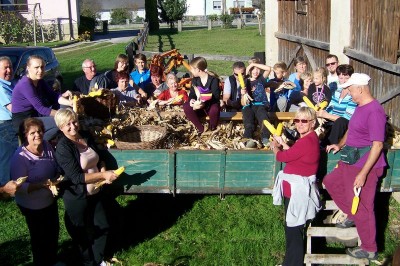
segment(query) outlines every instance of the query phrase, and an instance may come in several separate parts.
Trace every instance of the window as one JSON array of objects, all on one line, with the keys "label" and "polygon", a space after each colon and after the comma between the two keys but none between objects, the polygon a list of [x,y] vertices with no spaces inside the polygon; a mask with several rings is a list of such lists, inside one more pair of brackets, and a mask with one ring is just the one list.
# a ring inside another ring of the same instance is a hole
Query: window
[{"label": "window", "polygon": [[[0,0],[0,4],[6,6],[1,6],[1,10],[6,11],[20,11],[27,12],[28,10],[27,0]],[[10,6],[13,5],[15,6]]]},{"label": "window", "polygon": [[243,1],[238,1],[238,4],[237,1],[234,1],[234,7],[236,8],[240,7],[239,6],[243,8],[244,6],[245,8],[245,2]]},{"label": "window", "polygon": [[294,3],[296,3],[296,13],[298,14],[307,15],[308,1],[309,0],[298,0]]},{"label": "window", "polygon": [[213,9],[220,10],[222,9],[222,1],[213,1]]}]

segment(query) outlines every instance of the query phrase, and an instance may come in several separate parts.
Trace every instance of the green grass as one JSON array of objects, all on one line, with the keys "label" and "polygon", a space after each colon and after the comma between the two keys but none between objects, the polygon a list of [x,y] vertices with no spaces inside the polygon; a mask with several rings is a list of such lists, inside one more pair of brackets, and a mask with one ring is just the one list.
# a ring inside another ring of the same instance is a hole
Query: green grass
[{"label": "green grass", "polygon": [[[166,265],[274,265],[282,262],[284,252],[283,207],[272,206],[271,195],[227,196],[223,201],[216,195],[207,196],[192,195],[144,194],[135,196],[121,195],[114,200],[109,200],[108,210],[113,214],[109,219],[113,227],[108,250],[124,262],[124,265],[135,266],[151,262]],[[234,55],[239,56],[252,56],[253,52],[264,50],[264,38],[258,36],[256,28],[248,27],[241,31],[233,29],[193,30],[177,33],[167,29],[161,29],[159,33],[150,36],[147,51],[166,51],[172,48],[179,48],[181,53]],[[29,238],[26,224],[14,201],[2,201],[0,205],[0,257],[1,265],[31,265]],[[82,75],[81,64],[85,58],[93,58],[96,62],[99,71],[111,69],[117,54],[124,53],[126,44],[117,44],[103,43],[92,46],[82,43],[76,51],[57,53],[67,86],[71,86],[75,78]],[[400,215],[400,205],[393,200],[388,200],[388,193],[380,193],[377,216],[379,225],[378,238],[380,249],[380,260],[391,255],[400,241],[399,225]],[[59,241],[61,258],[72,266],[76,264],[77,257],[63,223],[63,203],[59,199],[59,207],[61,231]],[[208,61],[209,68],[221,75],[230,74],[232,62],[220,61]],[[325,251],[334,249],[339,253],[343,253],[343,247],[336,244],[321,243],[318,248]],[[157,45],[157,40],[161,40],[163,45]]]},{"label": "green grass", "polygon": [[247,27],[242,30],[233,29],[222,29],[218,27],[209,31],[206,29],[191,29],[189,28],[179,33],[175,30],[165,29],[161,29],[158,33],[150,35],[146,46],[146,50],[164,52],[176,48],[183,54],[208,54],[223,55],[246,56],[253,56],[254,52],[265,51],[265,36],[259,36],[257,27]]}]

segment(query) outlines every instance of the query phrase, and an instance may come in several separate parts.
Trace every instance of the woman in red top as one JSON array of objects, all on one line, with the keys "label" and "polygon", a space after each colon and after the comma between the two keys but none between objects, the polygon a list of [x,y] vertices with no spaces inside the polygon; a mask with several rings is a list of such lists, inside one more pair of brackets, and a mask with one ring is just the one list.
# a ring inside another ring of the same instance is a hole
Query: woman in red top
[{"label": "woman in red top", "polygon": [[166,77],[168,89],[163,91],[157,98],[158,98],[158,103],[160,106],[165,105],[181,105],[188,100],[188,96],[186,91],[183,89],[179,90],[176,77],[174,74],[170,73]]},{"label": "woman in red top", "polygon": [[[271,148],[276,156],[276,160],[286,164],[283,170],[282,176],[289,176],[293,180],[305,178],[307,182],[301,182],[305,180],[299,180],[301,185],[305,184],[306,190],[310,189],[310,193],[315,192],[316,198],[318,198],[317,191],[315,184],[315,177],[318,168],[320,155],[319,140],[317,135],[314,130],[316,122],[316,114],[314,110],[308,107],[300,107],[296,113],[294,121],[300,137],[290,148],[279,136],[274,136],[275,139],[271,142]],[[284,199],[285,211],[285,225],[286,247],[285,259],[283,265],[288,266],[303,265],[304,255],[304,227],[305,221],[314,216],[318,208],[311,211],[307,208],[312,208],[309,203],[309,195],[303,195],[304,190],[298,189],[299,185],[297,182],[291,184],[286,178],[283,178],[281,188]],[[293,213],[302,216],[297,221],[287,217]],[[289,205],[291,198],[296,198],[294,201],[290,207]],[[287,212],[289,208],[291,213]],[[295,206],[293,210],[291,206]]]}]

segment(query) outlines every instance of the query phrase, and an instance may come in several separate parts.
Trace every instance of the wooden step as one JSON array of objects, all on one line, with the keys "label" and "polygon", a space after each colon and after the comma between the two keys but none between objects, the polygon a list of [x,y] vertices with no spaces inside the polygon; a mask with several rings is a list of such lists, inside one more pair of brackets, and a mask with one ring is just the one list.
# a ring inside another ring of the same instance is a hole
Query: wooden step
[{"label": "wooden step", "polygon": [[347,228],[344,229],[335,227],[315,227],[311,226],[307,228],[307,237],[335,237],[342,238],[346,237],[347,238],[352,237],[356,238],[359,236],[355,227]]},{"label": "wooden step", "polygon": [[333,200],[329,200],[325,201],[325,202],[323,210],[337,210],[339,209],[336,204]]},{"label": "wooden step", "polygon": [[306,254],[305,256],[304,263],[306,263],[306,265],[317,264],[343,264],[347,265],[351,264],[356,265],[369,265],[369,260],[367,259],[357,259],[345,254]]}]

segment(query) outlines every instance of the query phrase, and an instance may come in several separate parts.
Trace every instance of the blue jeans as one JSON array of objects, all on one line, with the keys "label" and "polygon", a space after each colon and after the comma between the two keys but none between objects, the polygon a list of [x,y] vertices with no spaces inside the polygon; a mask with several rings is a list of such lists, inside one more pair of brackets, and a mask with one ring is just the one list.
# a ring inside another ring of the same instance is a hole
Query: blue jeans
[{"label": "blue jeans", "polygon": [[0,185],[3,185],[9,181],[10,181],[10,162],[11,158],[15,151],[18,146],[18,139],[17,135],[15,131],[11,120],[0,120]]}]

